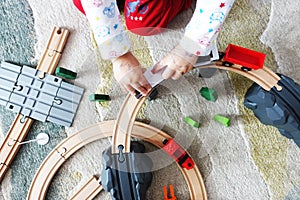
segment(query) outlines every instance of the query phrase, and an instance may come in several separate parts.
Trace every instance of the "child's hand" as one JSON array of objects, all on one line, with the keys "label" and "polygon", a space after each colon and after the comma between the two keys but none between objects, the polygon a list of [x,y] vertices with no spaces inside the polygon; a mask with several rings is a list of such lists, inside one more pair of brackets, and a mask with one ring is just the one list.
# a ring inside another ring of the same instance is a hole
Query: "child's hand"
[{"label": "child's hand", "polygon": [[151,86],[145,78],[143,74],[143,73],[145,69],[140,66],[140,64],[136,58],[129,52],[113,60],[113,68],[114,76],[120,85],[123,89],[129,92],[133,95],[135,95],[135,92],[138,91],[144,96],[146,96],[149,91],[151,90]]},{"label": "child's hand", "polygon": [[160,61],[156,64],[152,70],[152,73],[156,73],[164,68],[167,68],[162,72],[162,77],[165,79],[171,78],[175,80],[179,79],[180,77],[192,69],[197,60],[197,56],[193,54],[191,54],[187,52],[179,45],[178,45],[170,52]]}]

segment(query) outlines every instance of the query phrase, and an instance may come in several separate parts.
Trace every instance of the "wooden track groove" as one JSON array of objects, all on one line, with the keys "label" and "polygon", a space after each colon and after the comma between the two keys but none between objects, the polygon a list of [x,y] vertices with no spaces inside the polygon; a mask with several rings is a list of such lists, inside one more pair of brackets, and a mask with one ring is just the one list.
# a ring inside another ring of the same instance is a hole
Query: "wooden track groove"
[{"label": "wooden track groove", "polygon": [[112,153],[118,153],[118,146],[123,144],[124,148],[124,152],[130,152],[130,143],[131,137],[130,137],[133,125],[135,121],[136,117],[136,116],[146,99],[145,97],[138,99],[129,94],[130,95],[127,95],[125,100],[123,103],[116,120],[116,125],[115,123],[113,134],[114,132],[112,139]]},{"label": "wooden track groove", "polygon": [[279,79],[280,81],[280,77],[275,73],[266,67],[265,66],[261,69],[248,71],[244,71],[240,68],[243,66],[237,65],[233,65],[230,67],[223,66],[221,61],[218,61],[213,64],[197,67],[195,68],[215,68],[229,71],[240,74],[241,75],[255,82],[263,88],[268,91],[270,91],[272,87],[276,87],[279,92],[282,88],[278,84]]},{"label": "wooden track groove", "polygon": [[96,195],[102,191],[103,189],[102,185],[99,183],[99,179],[97,177],[93,176],[90,180],[88,180],[78,192],[69,199],[72,200],[90,200],[94,199]]},{"label": "wooden track groove", "polygon": [[[134,121],[139,110],[146,98],[137,99],[131,95],[128,95],[123,103],[118,115],[115,125],[113,133],[113,144],[112,153],[118,153],[118,146],[123,144],[124,148],[124,152],[130,152],[130,137]],[[242,70],[240,65],[235,65],[228,67],[222,66],[222,62],[216,62],[215,64],[199,67],[200,68],[216,68],[231,71],[237,73],[250,79],[260,85],[266,90],[271,90],[271,88],[275,86],[279,91],[282,88],[277,84],[280,79],[276,74],[267,68],[259,69],[258,70],[244,71]],[[201,176],[200,172],[196,170],[191,177],[195,177],[197,178],[186,179],[190,190],[191,199],[200,199],[199,194],[192,192],[198,190],[205,191],[205,189]],[[163,138],[160,138],[160,140],[156,142],[156,146],[162,148],[162,142]],[[190,172],[180,167],[181,171],[187,178],[189,174],[184,174]],[[201,188],[193,188],[197,186],[197,181],[202,181]],[[206,199],[207,197],[205,192],[203,192],[201,199]],[[141,138],[147,141],[153,143],[153,141],[146,138]]]},{"label": "wooden track groove", "polygon": [[[21,114],[18,114],[15,119],[8,132],[6,135],[5,139],[1,145],[0,150],[0,182],[1,182],[10,165],[17,154],[20,147],[19,143],[23,141],[26,137],[34,121],[34,120],[26,117],[25,119]],[[41,71],[40,78],[43,78],[45,72],[46,73],[53,74],[58,63],[61,57],[61,54],[66,43],[69,33],[68,29],[63,29],[58,27],[54,27],[51,34],[50,38],[45,49],[42,57],[36,69]]]},{"label": "wooden track groove", "polygon": [[[30,200],[40,200],[45,199],[47,190],[50,184],[52,179],[57,171],[61,166],[75,151],[92,142],[109,136],[112,136],[113,128],[112,128],[116,121],[104,121],[91,126],[78,132],[73,134],[69,137],[64,140],[49,154],[43,162],[36,174],[31,184],[28,194],[27,199]],[[150,142],[154,145],[160,148],[163,146],[162,141],[165,138],[170,139],[171,137],[166,133],[153,127],[139,122],[135,122],[132,131],[133,136]],[[190,170],[186,170],[182,168],[178,165],[182,172],[190,190],[191,199],[196,200],[206,200],[207,198],[205,189],[203,181],[200,172],[196,166]],[[63,146],[66,150],[62,156],[57,150],[64,148]],[[96,188],[90,188],[91,193]],[[46,173],[49,176],[45,176]]]},{"label": "wooden track groove", "polygon": [[[96,124],[73,135],[65,140],[53,151],[47,157],[38,171],[30,188],[27,199],[45,199],[46,191],[55,173],[65,160],[81,147],[90,142],[112,135],[113,139],[112,153],[119,153],[118,145],[124,145],[124,152],[130,152],[130,142],[131,134],[144,140],[150,142],[160,148],[164,147],[162,143],[163,139],[170,139],[170,136],[159,130],[144,124],[136,122],[135,121],[136,116],[146,98],[145,97],[138,99],[131,95],[128,95],[125,100],[121,108],[116,121],[109,121]],[[266,68],[248,71],[243,71],[239,65],[234,65],[230,67],[221,66],[223,62],[219,61],[213,64],[199,67],[200,68],[216,68],[231,71],[242,75],[250,79],[258,84],[263,88],[269,92],[275,86],[279,91],[282,88],[277,84],[280,79],[274,72]],[[196,165],[193,169],[189,170],[182,168],[178,165],[182,172],[189,187],[191,200],[206,200],[207,196],[204,184],[200,173]],[[95,188],[83,188],[92,192]],[[46,178],[41,175],[43,174],[50,174]],[[100,127],[102,134],[98,133]],[[113,131],[110,128],[114,125]]]}]

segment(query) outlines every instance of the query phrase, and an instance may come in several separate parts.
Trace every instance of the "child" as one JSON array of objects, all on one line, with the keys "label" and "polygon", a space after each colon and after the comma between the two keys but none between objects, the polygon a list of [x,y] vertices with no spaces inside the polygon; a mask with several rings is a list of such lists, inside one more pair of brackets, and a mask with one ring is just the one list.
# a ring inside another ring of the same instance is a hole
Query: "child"
[{"label": "child", "polygon": [[[85,14],[90,24],[103,59],[110,59],[113,64],[114,75],[119,84],[130,93],[135,94],[135,89],[145,96],[151,89],[151,87],[143,75],[143,71],[137,59],[130,53],[130,42],[122,25],[118,8],[115,0],[73,0],[74,4],[81,12]],[[209,55],[211,51],[217,51],[217,45],[216,39],[223,23],[235,0],[198,0],[195,11],[190,21],[185,30],[184,36],[178,45],[161,60],[155,65],[155,71],[164,70],[162,75],[164,79],[171,78],[175,80],[179,78],[184,74],[192,69],[197,59],[197,56],[202,56]],[[191,6],[192,0],[125,0],[124,12],[127,29],[134,33],[146,36],[160,33],[177,14]]]}]

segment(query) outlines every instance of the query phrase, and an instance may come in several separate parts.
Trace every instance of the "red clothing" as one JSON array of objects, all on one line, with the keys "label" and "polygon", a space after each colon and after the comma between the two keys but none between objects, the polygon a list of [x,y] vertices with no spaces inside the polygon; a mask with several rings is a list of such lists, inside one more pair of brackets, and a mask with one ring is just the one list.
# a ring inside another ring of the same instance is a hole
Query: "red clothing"
[{"label": "red clothing", "polygon": [[192,0],[126,0],[125,5],[125,13],[126,25],[129,30],[136,34],[143,35],[151,35],[156,34],[161,32],[161,28],[166,28],[168,24],[176,15],[182,11],[187,9],[191,6]]},{"label": "red clothing", "polygon": [[[166,28],[168,24],[176,15],[182,11],[187,9],[191,6],[192,0],[126,0],[124,10],[127,29],[131,31],[136,34],[143,35],[151,35],[156,34],[161,32],[161,28]],[[85,14],[84,10],[81,4],[81,0],[73,0],[74,5],[84,14]]]}]

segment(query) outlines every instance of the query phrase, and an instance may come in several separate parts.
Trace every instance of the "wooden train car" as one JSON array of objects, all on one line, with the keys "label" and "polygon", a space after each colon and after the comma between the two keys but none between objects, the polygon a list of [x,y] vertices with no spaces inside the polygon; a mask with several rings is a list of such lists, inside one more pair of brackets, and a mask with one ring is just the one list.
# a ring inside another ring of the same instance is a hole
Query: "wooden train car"
[{"label": "wooden train car", "polygon": [[181,147],[172,139],[168,140],[166,138],[163,142],[164,146],[163,145],[163,150],[167,153],[182,167],[188,170],[193,168],[195,164],[191,158],[183,148]]},{"label": "wooden train car", "polygon": [[264,62],[266,55],[262,53],[252,50],[242,47],[231,44],[229,44],[226,50],[223,60],[225,60],[224,65],[229,67],[233,64],[237,64],[243,66],[242,69],[245,71],[255,70],[263,68]]}]

